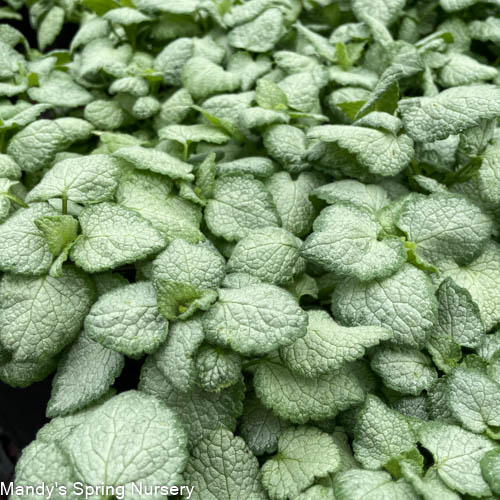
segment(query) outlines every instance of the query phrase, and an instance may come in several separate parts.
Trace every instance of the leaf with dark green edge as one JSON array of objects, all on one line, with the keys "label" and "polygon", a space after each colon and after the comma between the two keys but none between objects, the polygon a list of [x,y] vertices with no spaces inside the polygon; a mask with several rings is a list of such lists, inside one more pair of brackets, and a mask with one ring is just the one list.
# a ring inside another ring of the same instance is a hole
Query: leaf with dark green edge
[{"label": "leaf with dark green edge", "polygon": [[437,378],[437,373],[430,358],[423,352],[413,349],[392,348],[386,347],[378,347],[374,353],[370,364],[371,368],[379,375],[386,386],[402,394],[409,394],[417,396],[424,390],[428,389]]},{"label": "leaf with dark green edge", "polygon": [[428,340],[427,347],[432,356],[435,363],[439,368],[447,373],[453,368],[462,357],[461,346],[474,348],[481,344],[485,331],[478,307],[467,290],[458,286],[451,278],[446,278],[441,284],[437,292],[438,306],[438,326],[432,330]]},{"label": "leaf with dark green edge", "polygon": [[397,136],[374,128],[339,125],[322,125],[310,129],[307,134],[308,139],[328,143],[334,143],[353,154],[362,167],[366,168],[370,173],[385,176],[395,175],[404,170],[409,164],[414,152],[412,139],[404,134]]},{"label": "leaf with dark green edge", "polygon": [[275,8],[269,8],[256,18],[246,23],[239,25],[229,32],[228,41],[231,46],[251,52],[256,52],[260,53],[270,51],[278,42],[285,32],[284,18],[280,10]]},{"label": "leaf with dark green edge", "polygon": [[429,468],[423,477],[419,474],[404,464],[402,468],[402,473],[404,477],[413,487],[416,492],[421,495],[424,500],[433,500],[436,498],[443,500],[460,500],[460,496],[452,490],[446,486],[439,476],[437,471],[434,467]]},{"label": "leaf with dark green edge", "polygon": [[382,341],[390,339],[392,335],[389,330],[375,326],[362,326],[349,328],[338,325],[325,310],[309,310],[308,315],[309,321],[306,335],[289,346],[280,348],[280,357],[290,370],[308,378],[327,373],[339,369],[345,364],[361,358],[367,349],[376,345]]},{"label": "leaf with dark green edge", "polygon": [[413,489],[410,483],[403,479],[396,481],[387,472],[355,469],[339,473],[335,478],[333,491],[336,499],[343,500],[378,500],[382,498],[389,500],[417,500],[419,497]]},{"label": "leaf with dark green edge", "polygon": [[165,245],[163,237],[149,222],[134,211],[126,209],[114,203],[102,203],[88,207],[80,214],[79,220],[83,236],[75,244],[69,253],[74,262],[88,272],[98,272],[107,270],[142,259],[163,249]]},{"label": "leaf with dark green edge", "polygon": [[152,279],[155,283],[162,280],[167,281],[184,283],[192,286],[196,289],[217,289],[222,283],[225,273],[225,261],[215,248],[208,243],[201,243],[195,244],[187,242],[182,239],[174,239],[165,250],[158,255],[154,260],[152,266]]},{"label": "leaf with dark green edge", "polygon": [[267,127],[263,133],[263,144],[269,156],[281,164],[285,170],[291,173],[297,173],[308,169],[309,165],[305,158],[307,147],[307,137],[303,130],[297,127],[286,124],[278,124]]},{"label": "leaf with dark green edge", "polygon": [[8,144],[7,151],[21,167],[24,170],[28,172],[35,172],[47,166],[54,160],[56,153],[68,145],[69,142],[64,132],[56,121],[43,119],[34,121],[12,137]]},{"label": "leaf with dark green edge", "polygon": [[500,293],[498,293],[500,280],[500,247],[494,241],[490,240],[480,255],[469,264],[460,266],[452,262],[443,262],[439,268],[441,278],[451,277],[459,287],[466,289],[470,294],[473,301],[478,305],[481,317],[487,332],[500,321]]},{"label": "leaf with dark green edge", "polygon": [[199,348],[196,357],[195,363],[197,371],[198,382],[202,389],[209,392],[218,392],[237,383],[241,378],[241,357],[236,353],[232,351],[223,349],[205,344]]},{"label": "leaf with dark green edge", "polygon": [[25,362],[40,362],[53,357],[76,338],[95,298],[95,290],[90,278],[77,268],[67,266],[59,279],[45,275],[38,277],[4,274],[0,283],[0,327],[2,331],[2,343],[12,354],[14,361]]},{"label": "leaf with dark green edge", "polygon": [[259,463],[248,448],[245,442],[239,437],[235,436],[227,429],[221,428],[202,437],[192,448],[191,455],[186,467],[185,476],[187,481],[192,484],[194,489],[192,498],[196,500],[226,500],[232,499],[234,491],[253,500],[262,500],[267,499],[260,481]]},{"label": "leaf with dark green edge", "polygon": [[253,394],[245,399],[243,414],[241,418],[240,429],[241,435],[249,447],[256,456],[274,453],[277,449],[279,436],[292,424],[278,417],[269,409],[263,406],[257,397]]},{"label": "leaf with dark green edge", "polygon": [[224,70],[222,67],[204,57],[193,57],[186,62],[183,69],[181,77],[183,85],[195,99],[205,98],[216,93],[229,92],[237,90],[240,85],[240,80],[239,76]]},{"label": "leaf with dark green edge", "polygon": [[224,132],[226,132],[239,142],[245,142],[245,137],[239,129],[232,123],[222,118],[216,116],[201,107],[196,105],[192,105],[191,107],[196,110],[200,112],[207,121]]},{"label": "leaf with dark green edge", "polygon": [[440,421],[426,423],[419,431],[419,440],[424,448],[428,449],[433,455],[435,467],[439,476],[448,487],[463,494],[469,494],[473,496],[487,496],[492,492],[481,474],[480,463],[487,452],[496,448],[494,442],[482,435],[478,435],[465,430],[458,426],[446,424]]},{"label": "leaf with dark green edge", "polygon": [[116,194],[116,198],[119,205],[140,214],[143,218],[150,222],[153,227],[160,232],[166,243],[179,238],[183,239],[191,243],[195,243],[205,240],[204,236],[200,229],[202,215],[199,207],[175,194],[171,181],[164,176],[147,172],[134,171],[127,174],[122,177]]},{"label": "leaf with dark green edge", "polygon": [[60,495],[59,492],[72,491],[75,475],[73,467],[69,462],[66,454],[56,442],[44,442],[38,439],[33,441],[24,449],[20,458],[16,466],[15,483],[13,483],[13,493],[8,497],[14,500],[25,500],[28,496],[33,500],[40,500],[46,496],[46,493],[38,494],[40,490],[31,495],[25,494],[30,488],[34,488],[33,484],[43,484],[45,489],[52,491],[51,497],[57,500],[61,500],[67,495]]},{"label": "leaf with dark green edge", "polygon": [[281,435],[278,441],[278,454],[265,462],[261,468],[262,482],[271,499],[279,500],[294,497],[307,488],[316,480],[333,473],[340,468],[341,458],[337,445],[330,435],[312,427],[301,426],[301,427],[286,429]]},{"label": "leaf with dark green edge", "polygon": [[[171,486],[182,481],[182,472],[188,459],[187,435],[178,417],[158,399],[147,394],[137,391],[126,391],[106,401],[92,412],[61,444],[71,463],[78,472],[79,477],[87,484],[104,484],[124,487],[125,491],[134,491],[134,487],[159,484]],[[124,462],[124,445],[130,454]],[[104,454],[97,450],[105,450]]]},{"label": "leaf with dark green edge", "polygon": [[162,128],[158,132],[159,137],[162,139],[166,139],[175,141],[183,145],[184,149],[184,159],[188,159],[188,148],[191,143],[206,142],[216,144],[224,144],[230,140],[230,136],[213,126],[200,124],[190,125],[186,125],[172,124]]},{"label": "leaf with dark green edge", "polygon": [[335,417],[338,413],[361,403],[364,398],[364,392],[356,378],[347,369],[342,369],[318,376],[314,378],[307,378],[293,372],[284,366],[274,361],[262,361],[255,366],[254,385],[257,396],[265,406],[273,410],[275,414],[294,423],[301,424],[312,421]]},{"label": "leaf with dark green edge", "polygon": [[290,283],[300,264],[299,248],[302,242],[292,234],[281,228],[268,227],[253,231],[239,241],[236,245],[227,264],[227,271],[232,272],[241,272],[255,276],[264,282],[279,285]]},{"label": "leaf with dark green edge", "polygon": [[74,81],[70,75],[61,71],[53,71],[48,78],[43,80],[40,86],[30,88],[27,93],[30,98],[36,102],[49,104],[55,106],[61,106],[69,108],[76,108],[88,104],[92,99],[92,94],[83,87]]},{"label": "leaf with dark green edge", "polygon": [[449,406],[454,417],[467,429],[476,433],[489,433],[490,429],[494,432],[500,427],[500,385],[479,370],[474,368],[458,367],[449,375],[446,389]]},{"label": "leaf with dark green edge", "polygon": [[44,361],[32,361],[20,362],[12,360],[5,362],[7,363],[0,364],[0,380],[14,388],[25,388],[36,382],[40,382],[50,375],[57,367],[57,358],[51,358]]},{"label": "leaf with dark green edge", "polygon": [[[499,94],[499,89],[492,85],[471,85],[469,86],[460,86],[445,90],[433,97],[420,97],[401,100],[399,104],[399,108],[405,128],[410,137],[419,142],[431,142],[437,140],[444,139],[450,135],[459,133],[478,125],[483,119],[493,119],[500,115]],[[469,113],[463,113],[463,109],[470,109]]]},{"label": "leaf with dark green edge", "polygon": [[[305,241],[301,249],[301,255],[308,261],[340,276],[354,277],[364,281],[390,276],[401,267],[406,260],[406,252],[403,241],[398,238],[380,239],[380,226],[375,215],[364,208],[350,204],[339,202],[324,209],[314,222],[313,232]],[[343,221],[342,225],[338,224],[339,219]]]},{"label": "leaf with dark green edge", "polygon": [[[416,244],[416,252],[419,257],[437,266],[440,260],[454,259],[460,264],[467,264],[482,252],[492,231],[492,220],[472,203],[465,198],[460,196],[442,193],[436,193],[427,197],[415,198],[409,201],[403,206],[397,221],[398,227],[406,233],[408,240]],[[425,217],[426,223],[422,222]]]},{"label": "leaf with dark green edge", "polygon": [[59,361],[57,371],[52,383],[51,397],[48,403],[46,413],[50,418],[75,412],[91,404],[105,394],[114,382],[115,378],[119,376],[124,366],[124,357],[119,353],[109,349],[96,342],[92,341],[83,331],[78,338],[63,355]]},{"label": "leaf with dark green edge", "polygon": [[287,110],[288,106],[288,100],[285,93],[283,91],[278,85],[271,81],[264,79],[257,80],[256,91],[256,103],[263,108],[279,111]]},{"label": "leaf with dark green edge", "polygon": [[174,387],[177,391],[182,392],[188,391],[194,387],[197,375],[195,363],[195,356],[204,339],[204,334],[199,315],[183,321],[176,321],[171,323],[166,341],[163,343],[153,355],[155,365]]},{"label": "leaf with dark green edge", "polygon": [[136,168],[142,170],[147,170],[164,175],[170,178],[175,179],[190,181],[194,180],[191,165],[168,154],[158,150],[145,148],[138,146],[131,146],[118,149],[114,154],[115,157],[125,160],[131,164]]},{"label": "leaf with dark green edge", "polygon": [[362,282],[352,278],[341,281],[336,287],[332,296],[332,312],[339,322],[345,326],[376,325],[389,329],[394,333],[391,342],[396,345],[419,349],[423,347],[430,330],[434,327],[437,317],[437,303],[432,282],[424,272],[407,263],[393,275],[385,279]]},{"label": "leaf with dark green edge", "polygon": [[266,189],[263,183],[248,176],[225,176],[216,180],[213,198],[209,200],[205,212],[205,220],[209,229],[216,235],[230,241],[236,241],[249,234],[252,230],[270,226],[279,226],[279,219],[271,195]]},{"label": "leaf with dark green edge", "polygon": [[405,417],[386,406],[379,398],[369,395],[358,413],[353,446],[355,457],[366,469],[377,470],[399,455],[412,449],[416,443],[416,437],[413,432]]}]

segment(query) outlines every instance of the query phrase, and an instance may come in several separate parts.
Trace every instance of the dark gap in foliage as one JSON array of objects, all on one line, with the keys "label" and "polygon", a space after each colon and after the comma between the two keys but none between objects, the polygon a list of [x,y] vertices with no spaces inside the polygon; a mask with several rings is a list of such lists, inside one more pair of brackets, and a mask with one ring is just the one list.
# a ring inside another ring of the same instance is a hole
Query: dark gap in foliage
[{"label": "dark gap in foliage", "polygon": [[2,20],[2,23],[7,24],[15,28],[21,32],[26,38],[31,48],[32,47],[37,47],[37,34],[36,30],[32,28],[29,22],[29,15],[27,7],[23,6],[20,10],[16,11],[22,16],[22,20],[6,19]]},{"label": "dark gap in foliage", "polygon": [[[0,400],[9,404],[0,405],[0,432],[0,441],[5,451],[13,463],[19,458],[22,449],[34,440],[38,431],[48,420],[45,415],[45,411],[50,395],[53,377],[51,376],[24,389],[14,388],[0,382]],[[0,480],[2,480],[2,473],[0,469]]]},{"label": "dark gap in foliage", "polygon": [[434,464],[434,460],[432,455],[427,449],[420,445],[420,443],[417,443],[417,448],[420,453],[423,456],[424,460],[424,466],[426,469]]},{"label": "dark gap in foliage", "polygon": [[122,392],[133,389],[137,389],[139,381],[140,373],[143,363],[144,359],[136,360],[126,357],[125,358],[125,364],[121,374],[115,381],[114,387],[116,388],[118,392]]}]

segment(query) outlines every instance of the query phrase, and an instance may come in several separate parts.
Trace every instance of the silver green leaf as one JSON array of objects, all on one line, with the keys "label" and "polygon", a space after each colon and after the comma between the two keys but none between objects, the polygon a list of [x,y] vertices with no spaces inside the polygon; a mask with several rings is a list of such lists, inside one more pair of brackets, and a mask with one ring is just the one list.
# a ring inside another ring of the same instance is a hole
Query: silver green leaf
[{"label": "silver green leaf", "polygon": [[265,462],[261,468],[262,482],[272,500],[285,500],[289,498],[293,498],[312,484],[315,480],[333,473],[340,468],[341,460],[338,448],[333,438],[328,434],[314,427],[300,427],[287,429],[281,435],[278,442],[278,454]]},{"label": "silver green leaf", "polygon": [[267,453],[273,453],[277,450],[278,444],[278,439],[284,430],[291,426],[288,422],[278,417],[269,409],[263,406],[256,396],[252,395],[245,399],[243,414],[241,418],[239,430],[243,438],[253,453],[258,456]]},{"label": "silver green leaf", "polygon": [[54,159],[57,152],[65,148],[69,142],[62,128],[53,120],[44,120],[34,121],[11,138],[8,144],[7,152],[19,165],[24,170],[28,172],[35,172],[49,165]]},{"label": "silver green leaf", "polygon": [[71,250],[70,255],[74,262],[88,272],[100,272],[142,259],[161,250],[165,245],[162,235],[145,219],[135,212],[121,207],[115,204],[107,202],[89,206],[80,214],[79,218],[82,234]]},{"label": "silver green leaf", "polygon": [[459,266],[451,262],[443,263],[440,269],[442,278],[451,277],[455,281],[457,285],[468,290],[474,302],[478,305],[482,320],[487,332],[500,321],[500,248],[497,243],[490,241],[487,244],[482,254],[468,265]]},{"label": "silver green leaf", "polygon": [[404,480],[394,481],[389,473],[379,471],[353,470],[338,473],[335,479],[334,484],[334,489],[335,499],[342,500],[417,500],[419,497],[408,482]]},{"label": "silver green leaf", "polygon": [[492,231],[492,220],[474,204],[464,197],[458,195],[442,193],[438,193],[423,197],[412,197],[404,204],[397,220],[398,227],[406,233],[408,240],[416,244],[415,254],[423,260],[435,265],[441,260],[453,259],[460,264],[467,264],[481,253],[489,239]]},{"label": "silver green leaf", "polygon": [[256,366],[254,376],[254,384],[256,393],[262,403],[280,417],[289,420],[294,423],[301,424],[313,420],[318,420],[335,417],[338,413],[361,403],[364,398],[364,392],[357,379],[347,370],[342,369],[312,378],[306,378],[273,361],[263,361]]},{"label": "silver green leaf", "polygon": [[231,92],[237,90],[240,85],[240,77],[223,69],[223,68],[205,57],[193,57],[185,63],[181,76],[181,80],[184,86],[189,92],[194,99],[198,99],[205,98],[213,94],[225,92]]},{"label": "silver green leaf", "polygon": [[16,361],[25,362],[31,361],[36,362],[47,360],[55,355],[75,339],[92,304],[95,294],[93,284],[85,274],[73,267],[66,267],[61,277],[55,278],[46,275],[39,277],[28,277],[10,274],[5,274],[0,283],[0,329],[2,333],[2,342],[11,353]]},{"label": "silver green leaf", "polygon": [[201,211],[196,205],[174,194],[171,181],[164,176],[147,172],[134,171],[128,174],[121,179],[116,195],[118,204],[139,214],[151,223],[153,227],[159,231],[167,242],[177,238],[181,238],[192,243],[203,241],[206,237],[200,232]]},{"label": "silver green leaf", "polygon": [[110,291],[100,297],[93,306],[85,319],[85,331],[91,340],[98,342],[106,347],[131,357],[139,357],[146,353],[153,353],[167,337],[168,329],[168,323],[159,312],[154,288],[152,284],[144,281],[123,286]]},{"label": "silver green leaf", "polygon": [[338,369],[344,364],[361,358],[367,349],[376,345],[382,341],[390,339],[393,334],[387,329],[376,326],[343,327],[337,324],[326,311],[318,310],[309,310],[308,315],[308,320],[307,334],[289,346],[280,349],[280,357],[290,370],[308,378],[327,373]]},{"label": "silver green leaf", "polygon": [[396,238],[380,239],[379,234],[382,229],[374,213],[354,205],[341,202],[325,208],[314,222],[314,231],[305,241],[300,254],[307,260],[319,266],[325,270],[340,276],[355,277],[363,281],[390,276],[401,267],[406,260],[406,251],[403,240]]},{"label": "silver green leaf", "polygon": [[204,345],[197,352],[195,363],[198,376],[198,381],[202,389],[209,392],[218,392],[237,383],[241,377],[241,359],[239,355],[231,351],[222,349],[208,345]]},{"label": "silver green leaf", "polygon": [[372,358],[370,363],[371,367],[382,379],[385,386],[390,388],[403,394],[418,395],[424,390],[429,388],[437,378],[437,373],[432,364],[431,360],[427,355],[420,351],[412,349],[382,347],[377,349]]},{"label": "silver green leaf", "polygon": [[419,431],[419,442],[432,453],[437,471],[439,476],[448,487],[462,494],[468,494],[474,496],[487,496],[492,493],[481,473],[480,463],[485,454],[496,447],[494,442],[483,436],[474,434],[457,426],[437,421],[425,424]]},{"label": "silver green leaf", "polygon": [[237,243],[226,266],[229,272],[241,272],[255,276],[262,281],[277,285],[282,285],[292,281],[298,263],[301,241],[292,234],[281,228],[268,227],[252,231]]},{"label": "silver green leaf", "polygon": [[376,396],[369,395],[358,413],[353,447],[355,457],[365,468],[374,470],[379,469],[392,459],[413,448],[416,442],[416,438],[406,418],[388,407]]},{"label": "silver green leaf", "polygon": [[466,429],[476,433],[480,433],[487,432],[489,427],[500,427],[500,385],[478,369],[463,367],[458,367],[449,375],[447,386],[447,396],[450,408],[453,415]]},{"label": "silver green leaf", "polygon": [[26,198],[27,202],[47,200],[51,198],[61,198],[84,204],[111,201],[117,188],[119,176],[121,175],[120,162],[114,158],[103,154],[92,155],[66,159],[55,164],[44,176],[40,182],[28,194]]},{"label": "silver green leaf", "polygon": [[265,354],[283,346],[291,344],[296,340],[305,335],[308,321],[306,313],[301,309],[296,300],[290,293],[274,285],[261,284],[247,286],[237,289],[219,289],[219,301],[208,311],[203,316],[203,327],[208,341],[225,347],[229,347],[243,355]]},{"label": "silver green leaf", "polygon": [[321,174],[313,172],[301,172],[295,180],[288,172],[281,171],[276,173],[266,181],[265,185],[271,194],[279,216],[282,222],[282,227],[293,234],[300,237],[306,235],[309,231],[317,211],[309,198],[315,188],[320,186],[324,180]]},{"label": "silver green leaf", "polygon": [[153,281],[164,280],[189,284],[198,289],[218,288],[222,282],[225,274],[225,262],[223,258],[216,249],[212,248],[207,244],[193,244],[180,239],[174,239],[164,251],[157,256],[153,262],[152,273]]},{"label": "silver green leaf", "polygon": [[487,452],[481,461],[481,468],[484,479],[485,478],[494,494],[500,494],[500,450],[497,449]]},{"label": "silver green leaf", "polygon": [[207,435],[198,441],[191,451],[191,455],[186,467],[185,476],[188,483],[194,486],[192,498],[196,500],[232,500],[236,491],[238,496],[249,498],[253,500],[265,500],[266,496],[260,481],[259,463],[242,439],[233,435],[229,430],[221,428]]},{"label": "silver green leaf", "polygon": [[167,153],[158,150],[145,148],[138,146],[131,146],[118,149],[114,154],[115,157],[123,159],[130,163],[136,168],[142,170],[147,170],[164,175],[170,178],[191,181],[195,179],[192,173],[192,166]]},{"label": "silver green leaf", "polygon": [[416,97],[399,101],[398,105],[406,132],[417,142],[431,142],[444,139],[453,134],[457,134],[478,125],[485,119],[493,119],[500,115],[500,89],[492,85],[472,85],[449,88],[432,97]]},{"label": "silver green leaf", "polygon": [[83,87],[76,83],[70,75],[61,71],[53,71],[47,79],[43,81],[39,87],[32,87],[28,89],[28,94],[31,99],[36,102],[49,104],[62,107],[73,108],[88,104],[93,98],[92,94]]},{"label": "silver green leaf", "polygon": [[279,219],[271,195],[261,182],[248,176],[225,176],[216,180],[213,199],[209,199],[205,212],[207,226],[214,234],[230,241],[236,241],[248,235],[252,230],[270,226],[279,226]]},{"label": "silver green leaf", "polygon": [[0,227],[0,269],[5,272],[13,272],[18,274],[39,275],[48,271],[53,259],[48,243],[43,233],[34,222],[40,217],[55,216],[59,213],[53,209],[46,203],[34,203],[29,208],[21,209],[10,216]]},{"label": "silver green leaf", "polygon": [[[13,500],[41,500],[47,497],[46,488],[54,488],[51,497],[54,500],[60,500],[65,499],[76,500],[77,496],[72,493],[74,477],[74,470],[66,455],[57,443],[53,442],[44,442],[37,439],[31,443],[24,449],[20,458],[16,466],[14,489],[14,493],[9,497]],[[46,485],[43,494],[18,494],[17,491],[22,492],[30,491],[26,488],[40,484]],[[55,486],[64,486],[67,494],[62,494],[63,489]]]},{"label": "silver green leaf", "polygon": [[196,386],[191,390],[185,392],[177,390],[171,382],[163,376],[160,370],[156,367],[153,359],[148,357],[142,368],[139,386],[139,390],[157,397],[178,414],[188,432],[190,444],[194,444],[205,435],[222,427],[234,431],[237,419],[242,413],[245,387],[243,383],[238,383],[217,393],[203,391]]},{"label": "silver green leaf", "polygon": [[87,484],[105,484],[115,486],[129,486],[133,483],[151,486],[158,484],[169,486],[182,482],[181,474],[186,464],[188,457],[186,433],[178,417],[159,400],[149,395],[135,391],[128,391],[111,398],[90,414],[72,433],[63,443],[64,448],[79,477]]},{"label": "silver green leaf", "polygon": [[178,321],[171,323],[166,341],[161,345],[154,355],[154,364],[179,392],[185,392],[193,388],[196,381],[196,373],[195,356],[197,351],[204,339],[204,334],[201,322],[197,316],[184,321]]},{"label": "silver green leaf", "polygon": [[124,359],[122,355],[105,347],[89,338],[86,334],[82,333],[79,337],[62,356],[58,364],[58,368],[52,384],[51,398],[48,403],[46,412],[47,416],[52,418],[61,415],[72,413],[85,407],[97,400],[108,391],[116,377],[120,375],[124,365]]},{"label": "silver green leaf", "polygon": [[413,348],[421,348],[425,343],[428,333],[435,323],[437,314],[437,301],[434,295],[434,290],[431,280],[425,273],[409,264],[404,264],[402,268],[392,276],[381,280],[375,280],[368,282],[361,282],[352,278],[344,281],[336,287],[332,297],[332,310],[334,315],[340,323],[348,326],[371,325],[378,325],[393,331],[392,343]]},{"label": "silver green leaf", "polygon": [[252,20],[235,28],[229,32],[228,39],[230,45],[236,48],[247,50],[250,52],[266,52],[272,49],[284,34],[285,30],[284,19],[280,9],[274,8],[269,8],[259,16]]},{"label": "silver green leaf", "polygon": [[404,170],[409,165],[414,153],[413,140],[405,134],[397,136],[392,133],[381,130],[365,127],[338,125],[323,125],[318,127],[314,127],[309,130],[307,135],[309,139],[327,143],[334,143],[353,154],[361,166],[367,169],[369,173],[385,176],[393,176]]}]

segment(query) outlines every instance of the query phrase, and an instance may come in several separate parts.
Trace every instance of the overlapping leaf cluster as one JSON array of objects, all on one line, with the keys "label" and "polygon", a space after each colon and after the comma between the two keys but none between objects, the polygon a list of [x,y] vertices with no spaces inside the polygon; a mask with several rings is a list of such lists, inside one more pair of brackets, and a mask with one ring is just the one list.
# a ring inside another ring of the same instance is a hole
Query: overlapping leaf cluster
[{"label": "overlapping leaf cluster", "polygon": [[[93,0],[35,1],[8,0],[0,16],[0,116],[0,380],[21,388],[55,373],[46,415],[52,419],[23,453],[16,471],[16,484],[83,482],[126,487],[127,498],[135,498],[132,485],[193,485],[195,499],[343,500],[497,498],[500,494],[500,300],[500,127],[500,27],[498,2],[373,0]],[[117,394],[112,385],[123,369],[125,357],[144,360],[137,390]],[[38,47],[30,47],[23,34],[7,23],[27,13],[38,34]],[[68,26],[78,28],[67,49],[53,48]]]}]

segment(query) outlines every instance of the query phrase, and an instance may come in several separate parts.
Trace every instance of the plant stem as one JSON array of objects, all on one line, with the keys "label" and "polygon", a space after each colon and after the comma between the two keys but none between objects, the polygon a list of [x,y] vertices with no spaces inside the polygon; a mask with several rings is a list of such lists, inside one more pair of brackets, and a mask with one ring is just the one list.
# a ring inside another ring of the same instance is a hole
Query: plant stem
[{"label": "plant stem", "polygon": [[67,215],[68,201],[67,196],[65,195],[63,195],[62,200],[62,215]]},{"label": "plant stem", "polygon": [[6,197],[12,201],[13,202],[19,205],[24,208],[28,208],[28,205],[22,200],[16,196],[9,193],[2,193],[2,195]]}]

